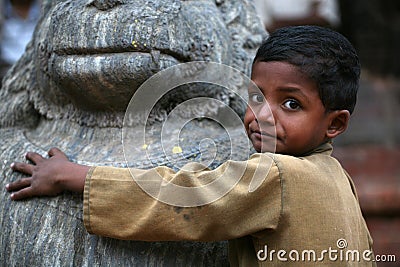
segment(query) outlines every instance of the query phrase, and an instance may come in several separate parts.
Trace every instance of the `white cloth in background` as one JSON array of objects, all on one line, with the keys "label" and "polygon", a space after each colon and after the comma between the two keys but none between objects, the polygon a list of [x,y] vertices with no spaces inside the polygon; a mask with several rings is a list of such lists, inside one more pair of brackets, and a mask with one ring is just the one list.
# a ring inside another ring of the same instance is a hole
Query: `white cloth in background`
[{"label": "white cloth in background", "polygon": [[3,23],[1,33],[2,33],[0,45],[0,54],[2,59],[6,62],[11,65],[15,63],[21,56],[24,52],[27,44],[31,39],[33,32],[40,15],[40,5],[37,0],[33,3],[28,16],[26,19],[19,17],[13,10],[9,1],[6,1],[4,11],[5,11]]},{"label": "white cloth in background", "polygon": [[297,19],[305,17],[309,15],[312,9],[312,6],[316,3],[318,3],[318,14],[322,17],[326,19],[333,27],[337,26],[340,22],[340,16],[338,4],[336,0],[254,0],[254,3],[261,19],[267,27],[272,23],[274,18],[277,19]]}]

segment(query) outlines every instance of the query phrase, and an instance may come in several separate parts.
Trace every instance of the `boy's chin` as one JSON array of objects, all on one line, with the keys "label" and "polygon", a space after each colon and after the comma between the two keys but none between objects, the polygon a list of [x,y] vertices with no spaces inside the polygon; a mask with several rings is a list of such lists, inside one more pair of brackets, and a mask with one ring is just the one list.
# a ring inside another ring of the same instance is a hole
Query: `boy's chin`
[{"label": "boy's chin", "polygon": [[275,145],[267,144],[254,144],[253,142],[253,147],[257,153],[275,153],[275,149],[276,149]]}]

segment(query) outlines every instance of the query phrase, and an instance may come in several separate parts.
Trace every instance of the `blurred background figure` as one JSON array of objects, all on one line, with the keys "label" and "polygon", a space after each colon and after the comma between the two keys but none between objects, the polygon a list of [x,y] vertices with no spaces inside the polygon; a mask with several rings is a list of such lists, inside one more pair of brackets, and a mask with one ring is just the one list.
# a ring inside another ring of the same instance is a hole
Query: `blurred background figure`
[{"label": "blurred background figure", "polygon": [[255,5],[260,17],[264,24],[266,29],[270,32],[272,32],[278,28],[286,26],[299,25],[316,25],[337,28],[340,22],[340,14],[337,1],[335,0],[254,0]]},{"label": "blurred background figure", "polygon": [[40,14],[40,4],[39,0],[0,0],[0,52],[0,77],[1,81],[8,69],[18,60],[25,50],[26,45],[30,40]]}]

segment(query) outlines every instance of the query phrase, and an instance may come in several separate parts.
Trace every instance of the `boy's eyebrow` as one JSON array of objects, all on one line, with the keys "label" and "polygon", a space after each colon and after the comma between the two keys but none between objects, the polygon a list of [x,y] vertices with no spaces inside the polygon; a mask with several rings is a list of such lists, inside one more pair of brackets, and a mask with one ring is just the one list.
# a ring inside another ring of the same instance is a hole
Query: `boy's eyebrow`
[{"label": "boy's eyebrow", "polygon": [[308,99],[307,95],[303,93],[301,89],[294,87],[290,87],[291,86],[287,87],[282,87],[278,88],[278,91],[286,92],[290,93],[294,93],[299,95],[303,98],[308,101]]}]

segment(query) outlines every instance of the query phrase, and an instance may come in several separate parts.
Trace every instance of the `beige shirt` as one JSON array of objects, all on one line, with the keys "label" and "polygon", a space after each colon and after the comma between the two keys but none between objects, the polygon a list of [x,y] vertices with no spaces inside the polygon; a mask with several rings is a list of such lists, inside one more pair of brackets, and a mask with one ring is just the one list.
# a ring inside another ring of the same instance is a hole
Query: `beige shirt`
[{"label": "beige shirt", "polygon": [[[175,172],[165,166],[147,170],[106,167],[93,167],[86,178],[84,197],[84,224],[89,233],[120,239],[127,239],[149,241],[164,241],[183,240],[208,241],[229,240],[229,259],[232,266],[376,266],[374,262],[368,260],[374,258],[371,249],[372,241],[362,215],[352,181],[336,159],[330,156],[332,149],[331,144],[324,144],[308,156],[300,157],[266,153],[256,153],[247,161],[242,162],[228,161],[216,169],[190,172],[199,167],[195,165],[184,171]],[[210,203],[199,207],[178,208],[164,203],[147,194],[133,179],[152,180],[155,175],[160,175],[168,181],[185,186],[198,186],[211,181],[222,174],[242,170],[245,165],[245,170],[240,180],[229,193]],[[249,186],[260,163],[271,168],[256,191],[249,190]]]}]

